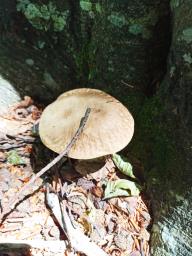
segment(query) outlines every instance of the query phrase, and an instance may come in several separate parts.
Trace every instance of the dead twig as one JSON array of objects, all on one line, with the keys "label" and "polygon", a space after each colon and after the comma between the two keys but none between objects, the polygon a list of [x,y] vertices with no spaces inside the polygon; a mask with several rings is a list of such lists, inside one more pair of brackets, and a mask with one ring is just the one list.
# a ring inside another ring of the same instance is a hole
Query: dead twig
[{"label": "dead twig", "polygon": [[128,87],[132,88],[133,90],[134,86],[130,84],[129,84],[122,80],[121,79],[121,83]]},{"label": "dead twig", "polygon": [[90,241],[90,239],[85,235],[83,233],[80,229],[76,228],[74,228],[67,213],[65,205],[63,205],[62,209],[62,213],[64,224],[66,230],[67,236],[68,234],[70,244],[75,251],[77,252],[81,252],[88,256],[93,256],[98,255],[103,256],[107,256],[108,254],[103,251],[96,243]]},{"label": "dead twig", "polygon": [[58,196],[55,194],[48,191],[46,195],[47,199],[47,202],[53,214],[57,220],[60,226],[64,232],[67,238],[69,243],[68,246],[70,250],[75,250],[75,252],[81,252],[86,255],[89,256],[93,256],[98,255],[103,256],[107,256],[107,254],[97,245],[93,242],[91,242],[89,238],[85,235],[83,233],[80,229],[76,228],[74,228],[68,215],[66,208],[66,206],[60,202]]},{"label": "dead twig", "polygon": [[84,128],[88,118],[91,111],[90,107],[89,109],[88,107],[83,118],[81,119],[79,127],[75,134],[70,142],[62,152],[48,164],[35,175],[31,178],[29,182],[23,187],[21,189],[19,192],[19,193],[10,205],[10,209],[14,209],[15,205],[20,201],[20,198],[22,194],[22,192],[28,188],[41,176],[58,162],[66,155],[68,154],[68,153],[74,145],[83,131]]},{"label": "dead twig", "polygon": [[8,150],[16,148],[20,148],[26,146],[26,144],[25,143],[17,144],[9,144],[7,143],[1,146],[0,144],[0,150]]}]

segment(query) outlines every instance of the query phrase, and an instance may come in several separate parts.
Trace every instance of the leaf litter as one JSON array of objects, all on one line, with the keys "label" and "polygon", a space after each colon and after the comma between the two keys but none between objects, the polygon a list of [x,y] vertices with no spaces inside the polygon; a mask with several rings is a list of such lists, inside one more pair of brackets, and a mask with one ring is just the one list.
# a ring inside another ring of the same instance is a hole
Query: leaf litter
[{"label": "leaf litter", "polygon": [[[58,223],[46,203],[45,196],[45,189],[43,185],[48,181],[50,187],[54,191],[62,198],[62,202],[67,206],[69,218],[74,228],[78,228],[81,232],[89,238],[109,255],[119,256],[146,256],[150,255],[149,248],[150,234],[149,229],[151,224],[150,207],[150,201],[146,196],[136,178],[131,164],[116,154],[111,157],[102,158],[91,161],[73,160],[69,161],[65,159],[63,162],[52,167],[52,171],[35,181],[33,185],[33,192],[30,187],[24,194],[28,196],[18,204],[16,208],[3,218],[0,228],[0,241],[13,241],[20,243],[27,241],[33,245],[24,254],[23,250],[20,254],[13,249],[3,249],[2,242],[0,245],[0,252],[5,252],[9,255],[71,255],[61,247],[56,244],[66,238]],[[6,211],[12,199],[36,171],[32,164],[32,156],[38,144],[37,129],[38,123],[41,113],[41,108],[36,106],[30,97],[25,97],[23,101],[13,106],[8,112],[0,116],[0,202],[1,200],[0,209],[2,213]],[[37,160],[44,149],[41,144],[41,146],[36,156]],[[73,255],[84,255],[76,251]],[[53,242],[52,246],[45,242]],[[122,180],[121,171],[125,176]],[[52,157],[51,152],[47,157]]]}]

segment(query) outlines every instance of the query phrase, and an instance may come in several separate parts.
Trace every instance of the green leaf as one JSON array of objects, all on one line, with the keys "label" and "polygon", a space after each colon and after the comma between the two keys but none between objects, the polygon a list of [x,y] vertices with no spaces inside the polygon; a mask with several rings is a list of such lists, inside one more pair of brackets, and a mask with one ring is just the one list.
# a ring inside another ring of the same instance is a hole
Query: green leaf
[{"label": "green leaf", "polygon": [[12,164],[14,165],[18,165],[25,164],[25,162],[18,154],[16,150],[11,150],[8,154],[8,156],[7,161]]},{"label": "green leaf", "polygon": [[134,182],[128,180],[122,179],[118,179],[120,180],[113,181],[109,181],[107,184],[104,194],[104,199],[108,199],[113,197],[124,196],[138,196],[139,194],[141,189],[139,185],[138,185]]},{"label": "green leaf", "polygon": [[119,170],[119,171],[128,176],[132,178],[136,178],[133,173],[133,169],[131,164],[130,163],[123,160],[120,155],[116,154],[114,154],[113,156],[112,154],[112,159],[114,163]]}]

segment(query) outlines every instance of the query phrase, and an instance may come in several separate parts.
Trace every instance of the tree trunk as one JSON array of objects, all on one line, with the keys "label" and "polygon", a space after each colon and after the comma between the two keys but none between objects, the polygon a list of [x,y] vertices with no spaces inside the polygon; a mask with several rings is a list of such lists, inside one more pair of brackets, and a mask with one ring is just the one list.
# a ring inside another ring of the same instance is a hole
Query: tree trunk
[{"label": "tree trunk", "polygon": [[[125,1],[81,1],[63,1],[55,0],[51,2],[47,1],[31,1],[32,5],[23,1],[0,0],[1,8],[0,13],[1,17],[1,34],[4,39],[0,43],[0,70],[2,75],[11,81],[21,94],[28,94],[45,102],[52,100],[61,92],[73,87],[97,87],[119,95],[127,88],[131,89],[128,84],[134,85],[134,92],[139,90],[150,94],[155,84],[160,81],[165,70],[165,64],[169,43],[169,24],[165,24],[165,20],[169,21],[169,12],[168,1],[148,1],[147,5],[144,1],[134,1],[130,4]],[[44,19],[40,14],[48,15],[54,11],[54,18]],[[42,6],[48,8],[42,14]]]},{"label": "tree trunk", "polygon": [[[155,217],[155,222],[153,226],[153,234],[152,239],[153,251],[153,255],[157,256],[164,255],[168,256],[173,255],[179,255],[188,256],[192,255],[192,211],[191,207],[192,195],[192,190],[191,186],[192,182],[191,168],[192,152],[192,101],[192,85],[191,87],[192,76],[192,5],[191,1],[171,1],[172,13],[172,43],[168,60],[168,67],[166,76],[160,90],[159,94],[163,103],[166,107],[166,123],[171,124],[173,136],[170,137],[174,140],[174,145],[177,152],[176,153],[173,160],[170,159],[169,167],[165,170],[160,171],[159,169],[155,171],[155,175],[159,177],[156,185],[150,184],[150,188],[152,192],[153,200],[153,205]],[[161,172],[167,172],[164,174]]]}]

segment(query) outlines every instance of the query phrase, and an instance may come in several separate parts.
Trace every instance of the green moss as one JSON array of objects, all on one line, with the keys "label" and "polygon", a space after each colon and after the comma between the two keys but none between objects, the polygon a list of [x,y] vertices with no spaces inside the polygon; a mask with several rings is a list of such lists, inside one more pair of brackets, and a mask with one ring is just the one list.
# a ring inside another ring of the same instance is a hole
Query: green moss
[{"label": "green moss", "polygon": [[171,66],[170,69],[169,74],[171,78],[175,75],[176,69],[176,67],[175,66]]},{"label": "green moss", "polygon": [[84,11],[88,12],[89,16],[92,18],[96,17],[95,16],[95,14],[101,14],[102,10],[102,7],[100,3],[93,3],[88,0],[84,1],[86,0],[80,0],[80,8]]},{"label": "green moss", "polygon": [[68,12],[67,10],[62,12],[57,10],[56,6],[51,2],[50,1],[47,5],[43,4],[36,4],[32,3],[28,0],[17,0],[17,11],[19,11],[23,13],[27,19],[32,25],[34,27],[39,30],[43,30],[45,31],[52,30],[56,32],[62,31],[66,25],[67,24]]},{"label": "green moss", "polygon": [[135,132],[132,143],[130,145],[130,150],[140,159],[141,159],[145,166],[146,171],[155,167],[154,172],[156,172],[155,169],[159,170],[163,170],[167,165],[170,159],[174,159],[175,155],[175,151],[174,146],[169,136],[169,127],[167,122],[164,122],[163,116],[165,111],[160,99],[156,95],[151,98],[147,98],[143,95],[136,92],[128,93],[125,99],[125,95],[121,100],[126,105],[133,115],[135,120]]},{"label": "green moss", "polygon": [[127,21],[130,26],[129,27],[129,32],[135,35],[142,34],[142,36],[144,39],[148,39],[150,38],[152,34],[151,33],[151,27],[155,25],[156,24],[158,20],[158,16],[156,10],[151,10],[141,17],[137,18],[132,18]]},{"label": "green moss", "polygon": [[147,12],[147,14],[137,20],[140,21],[141,25],[142,23],[146,26],[155,26],[157,22],[159,17],[158,15],[158,11],[154,9],[150,10],[152,11]]},{"label": "green moss", "polygon": [[192,55],[189,53],[185,53],[183,56],[184,61],[189,65],[191,65],[192,63]]},{"label": "green moss", "polygon": [[102,11],[102,8],[100,4],[98,3],[96,3],[95,6],[96,11],[99,13],[103,12]]},{"label": "green moss", "polygon": [[140,24],[132,24],[134,25],[130,25],[129,28],[129,32],[135,35],[142,34],[143,30],[143,26]]},{"label": "green moss", "polygon": [[182,183],[178,185],[178,177],[182,177],[184,163],[182,154],[178,150],[175,139],[176,122],[169,120],[167,115],[167,111],[162,103],[162,100],[157,95],[150,98],[142,97],[138,97],[138,93],[136,93],[124,98],[124,102],[133,115],[135,122],[135,131],[134,136],[131,142],[128,146],[129,153],[138,159],[140,159],[145,169],[144,173],[147,183],[147,188],[150,193],[153,189],[157,190],[157,185],[162,194],[171,189],[179,196],[182,191]]},{"label": "green moss", "polygon": [[80,0],[80,6],[82,10],[87,11],[91,11],[92,9],[92,3],[88,0],[84,1],[86,0]]},{"label": "green moss", "polygon": [[182,40],[183,40],[187,42],[188,43],[192,43],[192,27],[188,27],[190,28],[185,28],[187,29],[183,30],[182,37],[181,36]]},{"label": "green moss", "polygon": [[179,7],[180,3],[180,0],[171,0],[170,3],[171,9],[173,10],[175,8]]},{"label": "green moss", "polygon": [[31,3],[30,0],[17,0],[17,11],[21,11],[25,10],[30,3]]},{"label": "green moss", "polygon": [[[171,123],[164,119],[164,116],[165,110],[163,106],[158,98],[154,98],[151,102],[147,102],[145,107],[144,114],[143,112],[145,121],[143,124],[143,129],[145,129],[145,133],[149,140],[149,143],[153,152],[151,152],[152,158],[153,159],[150,164],[152,168],[153,167],[152,165],[156,166],[158,170],[162,171],[164,175],[164,173],[165,169],[176,160],[177,156],[177,152],[174,144],[171,138],[172,137],[171,133],[173,132],[173,128]],[[147,120],[147,115],[149,119],[149,121],[147,121]],[[150,161],[150,159],[147,160]]]},{"label": "green moss", "polygon": [[169,144],[168,140],[167,133],[163,124],[160,120],[161,115],[163,112],[163,107],[160,102],[157,98],[151,98],[153,99],[149,99],[145,100],[144,105],[138,117],[139,124],[142,130],[141,133],[142,138],[140,137],[146,145],[147,147],[152,149],[153,151],[154,152],[147,151],[144,153],[149,153],[149,155],[146,159],[151,162],[146,164],[150,167],[153,167],[152,161],[156,162],[154,164],[163,169],[169,159]]},{"label": "green moss", "polygon": [[[81,48],[81,51],[80,51],[73,55],[76,64],[77,70],[77,77],[80,82],[86,86],[87,82],[91,79],[93,74],[90,72],[94,72],[94,68],[91,65],[91,57],[89,56],[90,52],[90,46],[89,42],[85,43],[84,43]],[[93,52],[92,54],[94,54]]]},{"label": "green moss", "polygon": [[117,27],[120,28],[122,28],[125,24],[126,26],[127,22],[126,19],[124,15],[120,14],[117,12],[112,12],[112,14],[107,17],[109,18],[107,18],[111,23],[112,24]]},{"label": "green moss", "polygon": [[29,58],[25,60],[25,61],[27,65],[32,66],[34,65],[34,60]]},{"label": "green moss", "polygon": [[37,46],[39,49],[43,49],[45,47],[46,43],[46,42],[40,40],[38,41],[37,42]]},{"label": "green moss", "polygon": [[[140,113],[144,100],[145,97],[143,93],[136,91],[138,92],[133,91],[122,93],[122,88],[119,93],[121,95],[117,98],[126,106],[128,106],[127,107],[134,117],[135,121],[138,117],[139,112]],[[112,88],[112,93],[114,90],[114,88]]]},{"label": "green moss", "polygon": [[132,141],[129,146],[129,149],[131,153],[143,162],[145,169],[145,174],[148,178],[148,181],[152,184],[157,185],[162,179],[163,175],[167,180],[167,174],[166,170],[171,166],[175,166],[179,160],[179,157],[172,139],[173,128],[171,122],[170,124],[168,120],[164,120],[165,109],[157,95],[150,98],[147,98],[141,95],[139,97],[136,92],[135,94],[129,95],[124,100],[125,105],[127,106],[133,115],[135,120],[135,133]]}]

